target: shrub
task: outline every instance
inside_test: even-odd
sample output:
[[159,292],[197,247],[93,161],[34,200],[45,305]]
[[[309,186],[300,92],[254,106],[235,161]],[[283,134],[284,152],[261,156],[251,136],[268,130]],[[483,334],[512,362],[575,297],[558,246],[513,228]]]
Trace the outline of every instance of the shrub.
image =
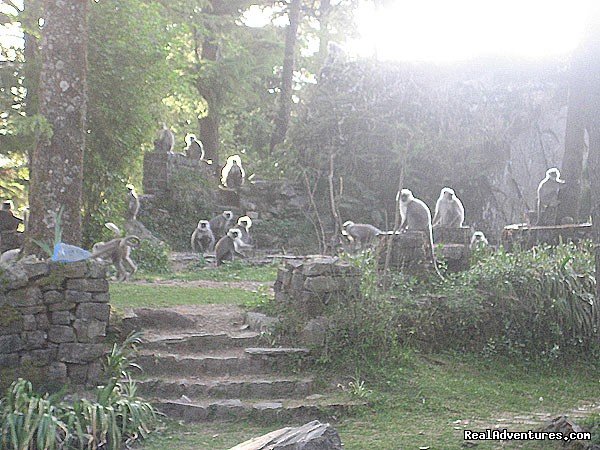
[[0,450],[9,449],[37,449],[52,450],[58,448],[96,448],[117,450],[148,434],[156,418],[156,412],[150,404],[138,398],[136,385],[129,375],[129,370],[136,365],[128,360],[133,354],[135,343],[139,341],[139,335],[131,334],[121,346],[115,345],[107,361],[107,373],[111,375],[107,383],[97,388],[95,402],[84,398],[75,400],[71,405],[63,401],[64,391],[52,395],[46,394],[37,394],[28,380],[20,379],[12,383],[5,397],[0,400]]
[[138,248],[134,248],[132,251],[132,257],[137,264],[139,269],[147,272],[158,273],[166,273],[171,272],[169,254],[170,256],[170,248],[165,244],[152,242],[148,240],[142,240]]
[[330,323],[324,357],[351,360],[359,366],[400,356],[406,346],[428,351],[459,351],[481,353],[487,356],[502,355],[547,360],[585,355],[596,356],[600,345],[600,316],[595,296],[596,288],[593,247],[588,243],[579,246],[569,244],[508,253],[501,250],[493,254],[481,255],[479,261],[468,271],[457,274],[448,274],[445,283],[435,277],[420,279],[399,273],[393,276],[392,291],[382,292],[379,288],[374,259],[368,255],[353,260],[362,268],[361,296],[330,302],[327,313]]

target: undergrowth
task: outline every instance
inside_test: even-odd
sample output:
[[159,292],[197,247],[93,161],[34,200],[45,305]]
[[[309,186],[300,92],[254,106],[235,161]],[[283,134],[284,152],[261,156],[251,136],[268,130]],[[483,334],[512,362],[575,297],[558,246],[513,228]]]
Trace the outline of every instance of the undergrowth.
[[66,401],[64,390],[54,394],[42,394],[35,392],[30,382],[21,378],[12,383],[4,398],[0,399],[0,450],[9,449],[30,450],[39,449],[50,450],[63,448],[76,449],[97,449],[118,450],[147,435],[156,421],[156,412],[152,406],[138,397],[136,383],[130,378],[130,370],[136,366],[131,360],[140,336],[132,333],[122,345],[115,345],[107,359],[105,372],[109,378],[105,384],[96,388],[95,399],[79,398],[71,402]]
[[419,278],[399,273],[393,274],[391,290],[382,292],[374,257],[368,254],[352,259],[362,269],[361,296],[331,302],[326,313],[329,323],[326,345],[321,354],[321,361],[348,364],[368,370],[406,360],[407,351],[415,350],[433,352],[443,351],[474,353],[488,358],[506,357],[545,362],[585,357],[594,360],[600,353],[600,316],[595,296],[596,288],[593,247],[589,242],[580,245],[564,244],[554,247],[538,247],[528,251],[506,252],[502,250],[494,253],[481,254],[469,271],[446,275],[445,282],[436,277]]

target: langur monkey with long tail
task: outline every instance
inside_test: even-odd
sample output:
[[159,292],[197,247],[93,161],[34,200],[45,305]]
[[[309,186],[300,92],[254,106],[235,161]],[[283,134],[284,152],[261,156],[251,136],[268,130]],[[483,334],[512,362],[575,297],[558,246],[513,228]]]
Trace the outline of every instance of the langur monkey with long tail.
[[402,220],[400,228],[401,231],[421,231],[427,233],[429,240],[431,256],[435,270],[439,276],[443,279],[438,267],[437,260],[435,256],[433,245],[432,225],[431,212],[427,205],[419,199],[414,197],[412,192],[408,189],[402,189],[397,196],[397,200],[399,205],[400,213]]
[[446,187],[441,190],[440,195],[436,203],[435,212],[432,223],[433,227],[459,228],[463,225],[465,214],[463,205],[459,198],[456,195],[453,189]]
[[560,178],[560,171],[556,168],[551,168],[546,171],[546,176],[540,183],[537,190],[537,225],[556,225],[558,201],[560,186],[566,182]]
[[218,241],[215,247],[216,259],[216,265],[219,266],[226,260],[233,261],[235,255],[242,257],[246,257],[241,251],[246,248],[250,249],[253,247],[244,243],[241,238],[242,234],[241,230],[238,228],[232,228],[228,230],[227,234]]
[[355,223],[352,221],[346,221],[342,226],[342,235],[347,236],[352,243],[352,246],[354,250],[358,249],[363,250],[365,246],[371,243],[376,236],[382,234],[381,230],[371,224]]
[[196,252],[198,251],[196,245],[199,244],[199,252],[202,253],[206,251],[213,251],[215,243],[215,238],[213,233],[211,229],[209,221],[205,220],[200,220],[191,236],[191,246],[193,251]]
[[141,239],[134,235],[129,235],[124,237],[120,237],[121,233],[119,228],[113,223],[109,222],[104,225],[115,234],[115,238],[107,242],[99,242],[95,244],[92,249],[92,258],[103,259],[110,259],[117,270],[117,281],[126,281],[138,270],[137,266],[130,257],[131,249],[139,246]]

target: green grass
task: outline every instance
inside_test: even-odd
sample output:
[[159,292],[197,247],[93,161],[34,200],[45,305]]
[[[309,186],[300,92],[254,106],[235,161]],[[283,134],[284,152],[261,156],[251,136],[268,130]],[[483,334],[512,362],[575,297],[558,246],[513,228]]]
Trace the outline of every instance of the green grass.
[[[374,390],[372,407],[335,424],[347,450],[391,450],[420,448],[458,450],[463,448],[462,428],[480,430],[487,424],[494,424],[494,418],[521,415],[534,412],[563,413],[585,401],[599,400],[600,392],[600,377],[597,368],[581,363],[558,368],[510,363],[506,361],[487,362],[460,356],[453,357],[437,355],[425,358],[415,358],[404,366],[385,370],[385,381],[371,385],[366,381],[367,387]],[[152,436],[143,446],[148,450],[175,448],[179,450],[206,449],[216,450],[228,448],[247,439],[287,425],[259,426],[243,422],[234,424],[180,424],[169,422],[166,429]],[[530,449],[557,449],[549,443],[523,442],[519,444],[502,442],[479,442],[477,449],[517,448]],[[525,430],[529,426],[522,426],[518,429],[510,427],[509,431]]]
[[144,273],[137,276],[138,279],[159,280],[171,280],[194,281],[200,280],[221,281],[246,281],[269,282],[275,282],[277,271],[277,265],[261,266],[253,266],[236,261],[232,263],[225,264],[217,268],[213,267],[200,267],[184,272],[168,274],[160,274]]
[[247,290],[236,288],[210,288],[154,285],[150,284],[145,285],[121,283],[117,284],[113,283],[110,287],[111,304],[118,309],[137,307],[166,307],[180,305],[227,304],[243,304],[257,300],[259,294]]

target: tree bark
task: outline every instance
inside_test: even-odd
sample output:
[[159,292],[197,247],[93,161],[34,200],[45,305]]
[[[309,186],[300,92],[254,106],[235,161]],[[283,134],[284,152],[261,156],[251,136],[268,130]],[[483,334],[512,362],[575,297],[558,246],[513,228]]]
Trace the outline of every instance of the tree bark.
[[86,94],[88,7],[88,1],[44,0],[44,25],[42,33],[42,66],[40,78],[40,113],[52,124],[53,134],[49,142],[39,142],[32,155],[29,192],[30,210],[29,230],[25,253],[40,253],[31,239],[46,242],[53,241],[56,214],[63,208],[62,223],[63,241],[77,245],[81,244],[83,159],[85,142]]
[[[219,145],[219,109],[218,100],[213,93],[209,89],[205,89],[200,80],[198,82],[198,90],[200,94],[205,100],[208,106],[208,111],[207,115],[199,120],[199,124],[200,138],[204,146],[205,154],[205,159],[212,159],[216,173],[219,172],[219,159],[218,155]],[[205,37],[202,45],[201,60],[216,62],[218,53],[218,43],[211,37]]]
[[585,140],[585,94],[580,87],[581,56],[572,58],[567,117],[565,135],[565,147],[561,169],[561,177],[567,181],[559,190],[559,201],[557,213],[557,223],[561,223],[562,218],[571,217],[577,222],[584,218],[580,217],[580,204],[583,170],[583,163],[586,151]]
[[288,10],[289,25],[286,32],[284,59],[282,71],[280,95],[280,105],[279,112],[275,121],[275,128],[271,137],[270,148],[270,153],[279,144],[283,142],[286,136],[291,113],[292,97],[293,75],[295,59],[295,51],[297,40],[297,34],[300,18],[301,0],[291,0]]

